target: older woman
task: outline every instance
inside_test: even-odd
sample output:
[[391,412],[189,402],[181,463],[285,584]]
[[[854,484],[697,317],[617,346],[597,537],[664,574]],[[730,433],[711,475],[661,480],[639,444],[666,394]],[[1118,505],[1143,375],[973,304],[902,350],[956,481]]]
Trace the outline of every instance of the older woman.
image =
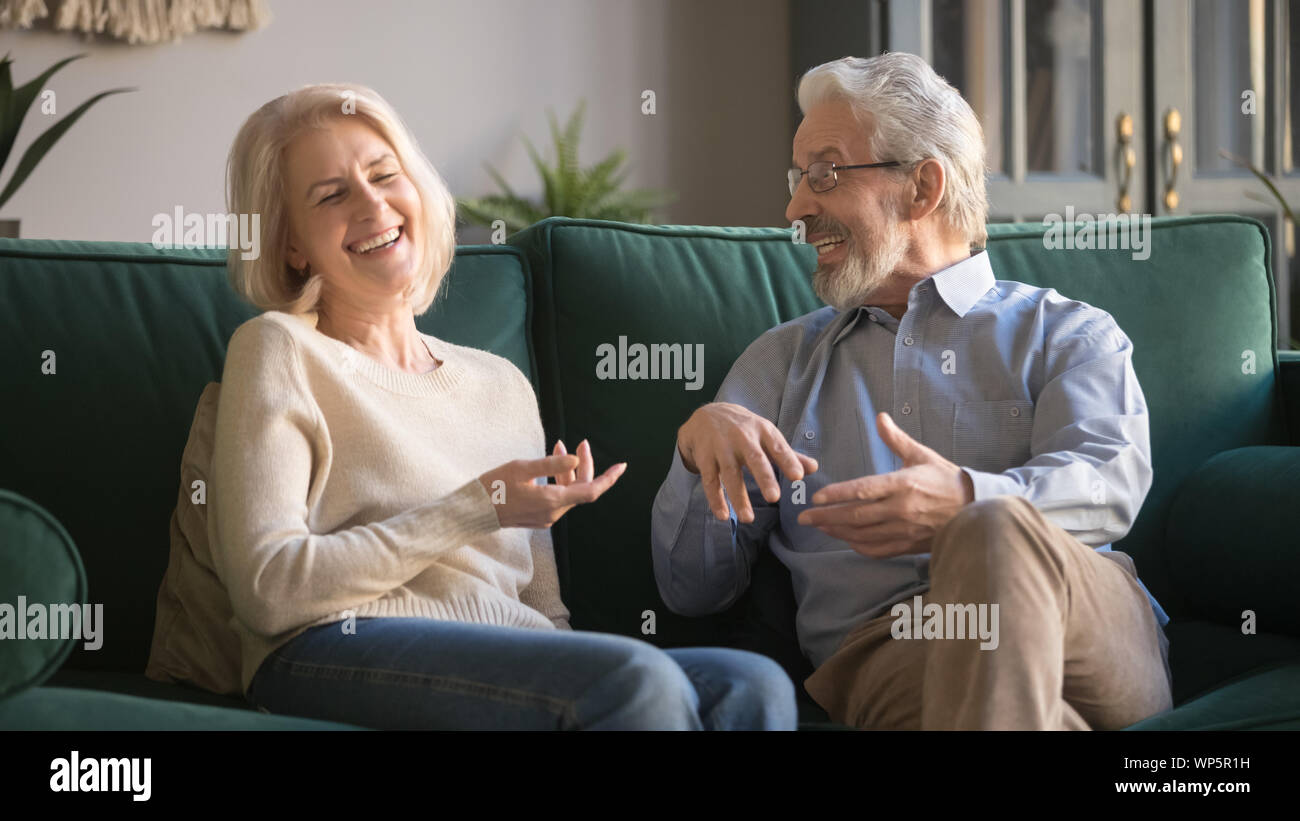
[[242,682],[247,699],[262,709],[384,728],[793,729],[795,721],[794,687],[779,665],[757,654],[718,648],[661,650],[634,638],[571,630],[561,597],[548,527],[576,504],[593,502],[620,477],[623,463],[596,477],[588,444],[569,455],[561,442],[548,457],[530,382],[506,359],[419,333],[413,318],[430,308],[454,251],[454,205],[446,187],[392,108],[374,90],[354,85],[312,85],[274,100],[251,116],[237,135],[229,160],[229,210],[261,214],[264,233],[260,259],[229,258],[233,287],[265,312],[240,326],[230,340],[219,402],[209,488],[209,541],[217,573],[228,591],[242,651]]

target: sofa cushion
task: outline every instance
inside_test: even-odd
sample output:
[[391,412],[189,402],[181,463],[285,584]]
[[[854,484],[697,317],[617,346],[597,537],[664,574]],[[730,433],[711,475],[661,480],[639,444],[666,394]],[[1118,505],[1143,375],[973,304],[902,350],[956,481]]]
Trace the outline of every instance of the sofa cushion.
[[[74,543],[60,523],[39,505],[11,491],[0,489],[0,700],[41,683],[52,674],[83,639],[82,605],[88,601],[86,577]],[[103,620],[94,625],[102,642]]]
[[204,705],[230,709],[256,711],[255,707],[240,694],[236,696],[218,694],[186,683],[165,683],[150,679],[139,673],[112,671],[79,670],[65,666],[48,679],[43,685],[51,687],[105,691],[144,698]]
[[52,687],[37,687],[0,702],[0,730],[76,731],[243,730],[361,730],[366,728],[330,722],[244,710],[160,700],[102,691]]
[[[558,437],[571,446],[588,437],[599,470],[619,460],[630,463],[625,475],[597,504],[576,506],[552,529],[564,594],[575,628],[633,635],[667,646],[683,644],[744,644],[734,630],[741,629],[740,604],[728,616],[694,619],[677,616],[662,605],[654,580],[649,545],[650,506],[672,460],[676,428],[700,405],[711,401],[732,363],[753,339],[779,322],[821,307],[803,272],[812,267],[812,247],[792,244],[790,232],[776,229],[657,227],[558,218],[546,220],[513,236],[509,242],[526,251],[535,284],[534,334],[541,378],[540,402],[550,445]],[[598,372],[598,349],[609,344],[618,352],[621,338],[624,346],[657,344],[703,346],[702,368],[688,374],[682,348],[681,370],[662,379],[602,379]],[[654,634],[643,633],[643,612],[654,611]]]
[[1176,619],[1165,627],[1170,643],[1170,665],[1173,677],[1173,702],[1177,706],[1212,691],[1227,682],[1257,668],[1300,661],[1300,638],[1262,631],[1256,634],[1243,634],[1239,626],[1229,626],[1198,619]]
[[1249,672],[1207,694],[1193,700],[1172,711],[1148,718],[1125,729],[1162,731],[1173,730],[1219,731],[1228,730],[1300,730],[1300,702],[1295,695],[1300,692],[1300,663],[1292,663]]
[[[96,601],[104,604],[107,638],[99,652],[74,651],[67,664],[88,669],[144,671],[153,633],[155,600],[168,559],[169,521],[176,503],[181,457],[198,398],[208,383],[220,381],[226,344],[234,330],[257,311],[237,298],[227,282],[225,253],[219,249],[155,249],[148,244],[0,239],[0,373],[4,373],[6,401],[0,407],[0,485],[40,503],[65,526],[78,546]],[[535,376],[528,336],[528,281],[521,253],[505,246],[460,246],[438,301],[415,322],[420,330],[458,344],[486,348],[510,359],[528,376]]]
[[1300,609],[1295,605],[1300,575],[1300,506],[1295,504],[1296,489],[1300,487],[1300,446],[1259,446],[1225,451],[1208,460],[1183,483],[1172,505],[1167,540],[1171,552],[1179,558],[1171,567],[1173,578],[1201,617],[1241,629],[1247,611],[1253,614],[1254,631],[1300,636]]
[[[816,258],[811,247],[793,245],[789,230],[642,226],[552,217],[513,236],[509,242],[526,251],[536,284],[535,345],[542,374],[541,401],[549,438],[590,439],[598,462],[629,461],[628,473],[597,505],[575,508],[556,527],[556,550],[575,627],[641,635],[644,610],[656,610],[657,642],[664,644],[734,641],[750,602],[742,600],[727,614],[705,619],[679,619],[662,607],[650,568],[649,509],[670,462],[677,429],[698,405],[711,401],[734,360],[753,339],[774,325],[820,307],[809,282]],[[1276,386],[1275,311],[1267,233],[1258,221],[1231,215],[1153,219],[1148,258],[1136,259],[1131,251],[1067,251],[1046,248],[1042,224],[991,225],[988,247],[996,277],[1057,290],[1111,312],[1134,343],[1134,364],[1150,408],[1155,481],[1132,532],[1115,546],[1133,555],[1144,583],[1173,617],[1189,612],[1171,581],[1163,537],[1173,492],[1192,471],[1220,450],[1286,441]],[[686,380],[602,379],[597,363],[601,344],[639,343],[703,344],[704,365],[698,390],[687,390]],[[1254,370],[1243,371],[1247,351]]]
[[1132,530],[1114,546],[1134,557],[1141,579],[1171,617],[1193,614],[1171,576],[1171,566],[1184,561],[1178,546],[1164,541],[1173,496],[1186,478],[1212,456],[1227,449],[1287,442],[1277,378],[1276,294],[1273,283],[1268,231],[1260,222],[1246,217],[1208,215],[1152,219],[1146,250],[1068,250],[1046,247],[1043,224],[999,224],[989,226],[988,248],[996,276],[1056,290],[1110,312],[1134,344],[1133,364],[1149,408],[1154,481]]

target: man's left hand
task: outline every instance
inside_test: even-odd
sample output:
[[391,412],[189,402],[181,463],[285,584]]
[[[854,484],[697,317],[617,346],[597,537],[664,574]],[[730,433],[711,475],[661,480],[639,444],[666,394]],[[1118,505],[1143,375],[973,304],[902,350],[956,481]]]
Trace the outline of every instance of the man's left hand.
[[974,489],[969,477],[956,465],[910,437],[894,423],[888,413],[880,412],[876,418],[879,434],[887,446],[902,459],[903,467],[893,472],[868,476],[828,485],[812,496],[813,507],[797,516],[799,524],[816,527],[832,537],[846,542],[858,553],[873,558],[929,552],[931,539],[962,507],[974,500]]

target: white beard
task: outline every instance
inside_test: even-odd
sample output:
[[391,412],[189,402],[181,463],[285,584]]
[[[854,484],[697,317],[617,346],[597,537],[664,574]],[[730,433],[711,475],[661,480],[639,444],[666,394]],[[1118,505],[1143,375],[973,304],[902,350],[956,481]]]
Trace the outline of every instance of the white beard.
[[852,235],[845,259],[832,269],[821,265],[814,271],[812,282],[815,292],[822,301],[840,311],[863,305],[888,278],[905,257],[908,247],[907,238],[901,223],[895,219],[889,218],[882,230],[868,224],[861,232],[865,248]]

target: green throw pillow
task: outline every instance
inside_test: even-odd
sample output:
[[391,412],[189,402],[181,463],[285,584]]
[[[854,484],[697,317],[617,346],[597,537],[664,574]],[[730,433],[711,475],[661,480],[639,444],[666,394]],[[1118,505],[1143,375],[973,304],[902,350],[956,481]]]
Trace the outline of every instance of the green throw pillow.
[[[70,536],[57,519],[34,502],[11,491],[0,489],[0,700],[41,683],[60,667],[79,641],[90,641],[90,637],[81,638],[87,626],[102,640],[102,623],[94,608],[82,607],[87,599],[87,583],[82,561]],[[83,625],[82,614],[89,608],[93,621]]]

